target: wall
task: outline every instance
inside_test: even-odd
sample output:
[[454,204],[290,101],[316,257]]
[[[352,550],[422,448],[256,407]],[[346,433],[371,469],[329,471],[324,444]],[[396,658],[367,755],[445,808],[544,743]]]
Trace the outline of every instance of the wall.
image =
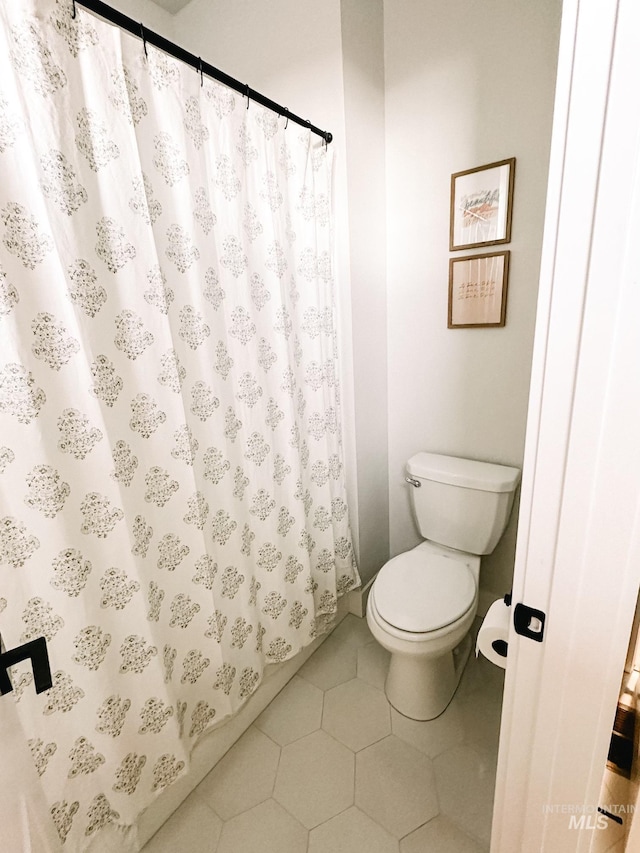
[[382,0],[342,0],[341,11],[347,170],[352,317],[354,412],[355,422],[357,483],[359,518],[360,573],[364,585],[389,558],[388,422],[387,399],[386,269],[384,37]]
[[[389,467],[391,551],[394,555],[415,545],[420,540],[410,513],[408,489],[404,483],[404,463],[415,451],[426,450],[520,466],[522,462],[543,223],[561,0],[494,0],[490,3],[476,0],[385,0],[386,148],[388,256],[388,308]],[[511,245],[511,264],[505,328],[447,330],[449,194],[451,173],[513,156],[517,157]],[[496,552],[483,560],[481,586],[499,595],[510,588],[513,569],[516,513]]]
[[108,4],[134,20],[142,22],[148,28],[170,40],[174,40],[173,27],[174,17],[150,0],[108,0]]

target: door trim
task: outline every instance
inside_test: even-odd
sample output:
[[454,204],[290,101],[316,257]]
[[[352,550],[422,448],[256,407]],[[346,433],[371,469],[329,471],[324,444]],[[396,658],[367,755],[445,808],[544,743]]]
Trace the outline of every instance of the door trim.
[[640,579],[640,282],[640,181],[637,169],[640,149],[640,104],[633,98],[631,80],[640,79],[640,8],[635,0],[564,0],[545,228],[513,593],[513,603],[520,601],[547,613],[546,637],[540,645],[510,631],[491,848],[492,853],[588,851],[594,832],[571,826],[570,815],[596,809]]

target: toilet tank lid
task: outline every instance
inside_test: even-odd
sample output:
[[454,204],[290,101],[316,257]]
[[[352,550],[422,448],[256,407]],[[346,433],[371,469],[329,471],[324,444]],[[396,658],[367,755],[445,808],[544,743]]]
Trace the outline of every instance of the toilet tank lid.
[[467,488],[493,492],[511,492],[518,486],[521,472],[516,468],[480,461],[426,452],[420,452],[410,458],[406,465],[408,473],[415,477]]

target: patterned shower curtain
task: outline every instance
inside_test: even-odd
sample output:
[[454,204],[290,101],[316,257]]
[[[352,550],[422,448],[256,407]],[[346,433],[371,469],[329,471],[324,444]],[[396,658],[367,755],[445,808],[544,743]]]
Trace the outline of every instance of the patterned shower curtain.
[[53,688],[37,696],[26,663],[13,669],[14,701],[64,850],[82,850],[108,822],[129,826],[150,801],[185,770],[192,746],[201,734],[236,710],[259,685],[266,664],[289,659],[327,627],[340,595],[359,583],[349,530],[342,456],[331,238],[331,151],[323,141],[111,26],[63,0],[3,0],[0,9],[0,626],[6,648],[45,635],[52,664]]

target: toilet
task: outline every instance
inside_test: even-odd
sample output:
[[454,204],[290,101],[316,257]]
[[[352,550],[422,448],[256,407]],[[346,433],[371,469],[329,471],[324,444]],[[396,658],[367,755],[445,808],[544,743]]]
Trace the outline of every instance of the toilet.
[[432,720],[443,712],[453,697],[471,649],[469,631],[477,611],[481,556],[493,552],[508,522],[520,476],[520,469],[485,462],[424,452],[411,456],[406,467],[412,506],[420,534],[425,540],[416,547],[389,560],[378,573],[372,585],[367,603],[367,621],[374,638],[392,654],[384,690],[391,705],[404,716],[417,720]]

